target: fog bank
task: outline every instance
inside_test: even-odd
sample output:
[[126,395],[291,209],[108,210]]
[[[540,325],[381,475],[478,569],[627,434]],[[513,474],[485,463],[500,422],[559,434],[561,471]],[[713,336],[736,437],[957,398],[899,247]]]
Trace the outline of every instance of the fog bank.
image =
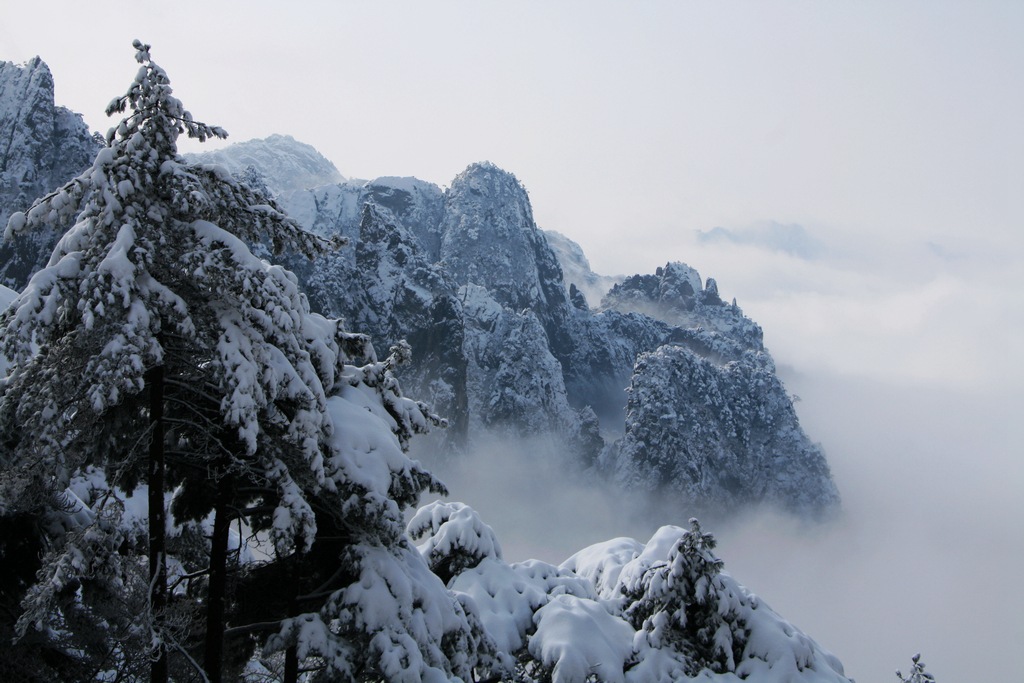
[[[776,232],[756,225],[731,229],[739,238],[702,242],[696,234],[674,255],[717,279],[723,298],[737,297],[745,312],[764,327],[766,340],[808,435],[823,445],[844,502],[841,516],[828,524],[809,524],[769,511],[748,511],[732,521],[705,520],[705,527],[716,534],[726,570],[843,661],[848,676],[863,682],[893,680],[896,668],[906,671],[918,651],[939,682],[1018,679],[1014,649],[1023,636],[1024,597],[1017,578],[1024,572],[1024,404],[1024,364],[1017,350],[1024,331],[1024,268],[1017,243],[975,240],[942,245],[910,240],[871,241],[822,228]],[[431,463],[452,489],[452,498],[470,504],[494,527],[510,561],[534,557],[557,563],[590,543],[624,535],[644,541],[662,524],[685,524],[689,511],[669,501],[641,506],[610,490],[564,472],[541,447],[505,440],[482,446],[461,461]],[[758,236],[759,232],[808,240],[786,249]]]

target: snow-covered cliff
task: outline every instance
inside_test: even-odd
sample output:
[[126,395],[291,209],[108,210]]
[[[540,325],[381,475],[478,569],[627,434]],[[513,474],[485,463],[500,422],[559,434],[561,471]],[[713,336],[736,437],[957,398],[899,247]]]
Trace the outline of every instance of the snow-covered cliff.
[[[0,60],[0,227],[5,227],[9,216],[14,212],[26,210],[36,198],[48,193],[79,173],[91,163],[103,142],[99,137],[90,133],[81,115],[54,104],[54,80],[49,68],[38,56],[23,65]],[[18,288],[24,285],[29,275],[49,254],[58,236],[53,234],[38,234],[0,245],[0,282]]]
[[[469,165],[445,191],[415,179],[389,178],[282,193],[284,206],[315,232],[347,235],[355,247],[310,264],[294,263],[314,303],[330,315],[340,315],[388,345],[406,337],[414,346],[414,360],[403,376],[409,390],[431,399],[451,420],[450,441],[462,443],[489,429],[522,436],[554,432],[570,439],[569,461],[639,491],[671,491],[699,508],[720,510],[733,505],[769,502],[802,514],[819,515],[835,508],[839,499],[823,454],[803,432],[762,340],[762,331],[734,302],[724,303],[713,278],[703,284],[696,270],[682,263],[669,263],[652,274],[617,279],[595,309],[574,282],[566,282],[558,255],[568,258],[566,269],[590,287],[605,280],[592,272],[579,246],[556,236],[557,252],[536,225],[526,191],[514,175],[486,162]],[[599,448],[598,421],[608,447]],[[699,387],[688,384],[698,375],[705,380]]]

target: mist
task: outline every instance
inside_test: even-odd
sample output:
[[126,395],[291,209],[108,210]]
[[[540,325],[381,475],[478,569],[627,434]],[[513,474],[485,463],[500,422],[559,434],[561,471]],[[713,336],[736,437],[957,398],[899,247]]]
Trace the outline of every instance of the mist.
[[661,524],[682,524],[686,521],[667,514],[664,522],[651,526],[651,520],[629,505],[620,492],[592,477],[584,476],[561,456],[566,450],[556,437],[548,435],[515,440],[492,434],[476,436],[467,453],[449,456],[414,447],[412,453],[449,487],[450,498],[472,506],[496,532],[506,560],[512,562],[538,558],[556,565],[588,545],[620,536],[629,536],[644,540]]
[[787,385],[804,399],[796,406],[806,431],[823,442],[843,498],[843,515],[833,523],[814,528],[775,516],[756,516],[718,530],[719,550],[728,570],[786,617],[840,657],[850,675],[862,681],[891,680],[895,668],[907,670],[910,656],[919,651],[938,681],[1013,680],[1019,673],[1009,654],[1022,635],[1019,620],[1024,601],[1017,587],[1024,560],[1021,489],[1024,481],[1019,460],[1024,433],[1020,425],[1021,401],[1010,394],[976,392],[935,383],[903,384],[830,375],[789,377]]
[[[782,231],[809,240],[799,248],[782,248],[764,237],[778,232],[757,225],[732,228],[737,238],[711,241],[693,233],[670,252],[717,280],[724,300],[736,296],[745,313],[764,327],[766,340],[808,435],[823,445],[843,500],[841,514],[825,524],[808,523],[770,510],[748,510],[729,520],[701,520],[719,539],[718,553],[729,573],[842,660],[848,676],[863,682],[893,680],[895,669],[907,670],[918,651],[939,682],[1018,679],[1013,649],[1023,636],[1024,597],[1018,579],[1024,569],[1024,394],[1024,365],[1016,351],[1024,328],[1024,307],[1019,252],[1014,244],[935,245],[924,242],[874,242],[823,228]],[[644,541],[662,524],[684,525],[690,511],[670,500],[640,505],[602,485],[565,472],[552,445],[495,439],[460,459],[426,461],[451,489],[451,498],[471,504],[497,533],[509,561],[539,558],[557,564],[590,543],[625,535]]]
[[[1018,618],[1024,609],[1024,595],[1015,587],[1024,565],[1024,464],[1024,428],[1019,417],[1024,414],[1024,364],[1016,352],[1024,327],[1024,288],[1019,241],[972,234],[957,243],[938,245],[919,237],[872,239],[818,228],[825,252],[815,259],[792,259],[772,250],[697,255],[714,259],[746,291],[746,312],[764,326],[766,342],[790,391],[803,399],[795,405],[805,431],[824,446],[843,499],[843,517],[834,524],[810,531],[782,520],[751,519],[720,532],[720,553],[735,576],[842,659],[849,675],[864,681],[891,679],[893,669],[908,670],[910,656],[918,651],[938,681],[1013,680],[1020,675],[1010,655],[1024,633]],[[784,266],[791,275],[788,279],[772,276]]]

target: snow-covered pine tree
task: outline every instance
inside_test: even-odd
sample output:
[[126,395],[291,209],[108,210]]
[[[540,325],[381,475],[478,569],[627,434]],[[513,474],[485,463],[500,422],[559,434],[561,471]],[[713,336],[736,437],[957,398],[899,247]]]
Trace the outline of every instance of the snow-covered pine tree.
[[[443,486],[403,453],[411,433],[425,430],[428,421],[436,420],[423,405],[403,396],[391,369],[408,360],[409,346],[398,343],[384,362],[376,362],[371,346],[341,355],[346,362],[336,376],[327,409],[337,426],[327,448],[328,481],[314,500],[321,534],[308,555],[310,559],[292,566],[270,566],[256,572],[246,587],[254,599],[249,604],[263,612],[248,615],[249,621],[280,626],[267,643],[260,665],[274,671],[273,653],[287,650],[282,677],[285,682],[297,680],[299,665],[317,681],[479,680],[502,666],[474,605],[448,590],[405,536],[404,513],[427,487],[443,492]],[[285,575],[296,584],[288,605],[269,605],[258,599],[261,587],[278,586]],[[348,341],[365,344],[365,337],[352,336]],[[282,606],[291,618],[282,618]]]
[[683,532],[669,553],[666,561],[654,565],[623,583],[623,594],[627,602],[622,616],[641,633],[646,646],[667,649],[683,657],[688,675],[693,676],[705,668],[718,673],[735,671],[743,651],[745,629],[737,608],[742,598],[731,593],[720,578],[723,562],[712,553],[716,543],[714,536],[702,530],[697,520],[691,517],[689,530]]
[[[404,397],[390,369],[409,355],[402,344],[380,363],[366,338],[344,332],[337,323],[311,313],[292,273],[255,258],[246,245],[261,242],[312,255],[326,243],[302,231],[267,199],[216,167],[188,165],[177,153],[176,140],[181,133],[200,139],[225,135],[220,129],[196,122],[172,95],[167,76],[150,58],[149,46],[135,42],[140,71],[127,94],[111,103],[110,113],[127,112],[88,171],[9,221],[9,235],[49,225],[68,230],[44,267],[0,318],[4,353],[13,363],[0,389],[1,464],[0,513],[5,518],[31,517],[51,551],[25,598],[19,633],[68,635],[74,642],[53,642],[51,650],[94,671],[103,666],[120,673],[152,657],[152,680],[167,680],[169,648],[180,654],[178,666],[193,666],[202,648],[183,630],[177,639],[167,615],[185,598],[166,595],[165,497],[173,488],[175,522],[214,516],[209,566],[193,572],[206,613],[205,678],[219,681],[225,615],[246,616],[223,602],[227,515],[240,515],[272,540],[272,561],[239,577],[240,590],[251,589],[264,574],[296,578],[286,611],[263,610],[260,630],[280,631],[272,647],[287,650],[286,677],[296,678],[300,658],[325,657],[327,672],[374,670],[387,679],[436,673],[469,677],[487,649],[477,620],[436,579],[404,537],[402,513],[426,489],[442,485],[402,453],[410,435],[437,421],[423,405]],[[363,617],[341,618],[379,609],[379,595],[359,592],[375,575],[391,587],[404,576],[389,604],[408,618],[389,619],[388,636],[408,654],[398,665]],[[129,585],[150,587],[139,614],[101,615],[98,606]],[[124,520],[130,494],[140,483],[148,488],[148,538],[139,539]],[[111,485],[84,503],[66,487],[90,471]],[[106,638],[95,653],[78,648],[80,621]],[[116,640],[118,622],[143,634],[141,653]],[[322,624],[325,648],[305,638],[309,618]],[[250,633],[254,627],[236,621],[236,632]]]
[[446,583],[465,570],[475,567],[484,559],[490,557],[501,559],[502,555],[499,543],[491,527],[483,522],[475,511],[464,503],[435,501],[419,509],[409,522],[407,529],[411,538],[419,538],[429,531],[431,535],[417,548],[434,573]]
[[[184,481],[220,480],[229,473],[257,477],[277,490],[278,514],[291,522],[273,526],[278,549],[309,545],[315,532],[313,516],[298,490],[316,485],[321,443],[329,433],[323,389],[309,353],[302,313],[305,302],[291,274],[254,259],[244,243],[263,240],[311,254],[327,245],[301,229],[267,200],[215,167],[190,166],[176,153],[179,134],[203,140],[226,135],[221,129],[196,122],[172,93],[166,73],[149,58],[149,46],[134,42],[140,69],[128,93],[109,104],[108,114],[127,113],[87,171],[9,220],[8,235],[44,228],[68,229],[45,268],[38,272],[0,320],[5,355],[14,362],[0,398],[0,418],[6,443],[3,506],[11,510],[36,510],[44,518],[59,512],[70,476],[90,464],[105,469],[115,484],[130,492],[138,481],[148,485],[150,611],[154,630],[154,679],[166,679],[165,637],[160,626],[166,604],[165,491]],[[29,595],[35,621],[52,616],[51,594],[98,569],[69,559],[83,549],[59,545],[48,568],[56,573]],[[204,434],[202,452],[196,452],[197,433]],[[109,558],[85,553],[95,563]]]

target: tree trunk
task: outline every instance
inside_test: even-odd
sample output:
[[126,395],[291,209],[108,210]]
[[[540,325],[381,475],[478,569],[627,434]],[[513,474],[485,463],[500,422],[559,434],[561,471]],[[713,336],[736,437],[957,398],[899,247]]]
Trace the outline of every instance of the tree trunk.
[[217,489],[215,501],[215,512],[211,542],[209,584],[207,600],[206,631],[204,666],[209,683],[222,683],[222,665],[224,650],[224,620],[226,600],[228,543],[231,518],[228,506],[232,489],[231,475],[225,474],[216,482]]
[[[301,567],[300,556],[297,552],[287,560],[287,570],[290,580],[290,597],[287,611],[288,617],[293,618],[300,613],[297,598],[302,592],[304,587],[300,575]],[[298,683],[299,667],[298,649],[296,644],[292,644],[285,650],[285,662],[282,683]]]
[[298,683],[299,663],[296,644],[287,648],[285,655],[285,663],[283,679],[283,683]]
[[164,504],[164,432],[163,407],[164,377],[162,365],[147,371],[145,379],[149,389],[149,398],[151,438],[149,448],[148,492],[150,610],[153,622],[153,627],[158,639],[157,650],[153,655],[151,666],[151,683],[166,683],[168,678],[167,648],[163,641],[163,627],[167,602],[166,541],[166,512]]

